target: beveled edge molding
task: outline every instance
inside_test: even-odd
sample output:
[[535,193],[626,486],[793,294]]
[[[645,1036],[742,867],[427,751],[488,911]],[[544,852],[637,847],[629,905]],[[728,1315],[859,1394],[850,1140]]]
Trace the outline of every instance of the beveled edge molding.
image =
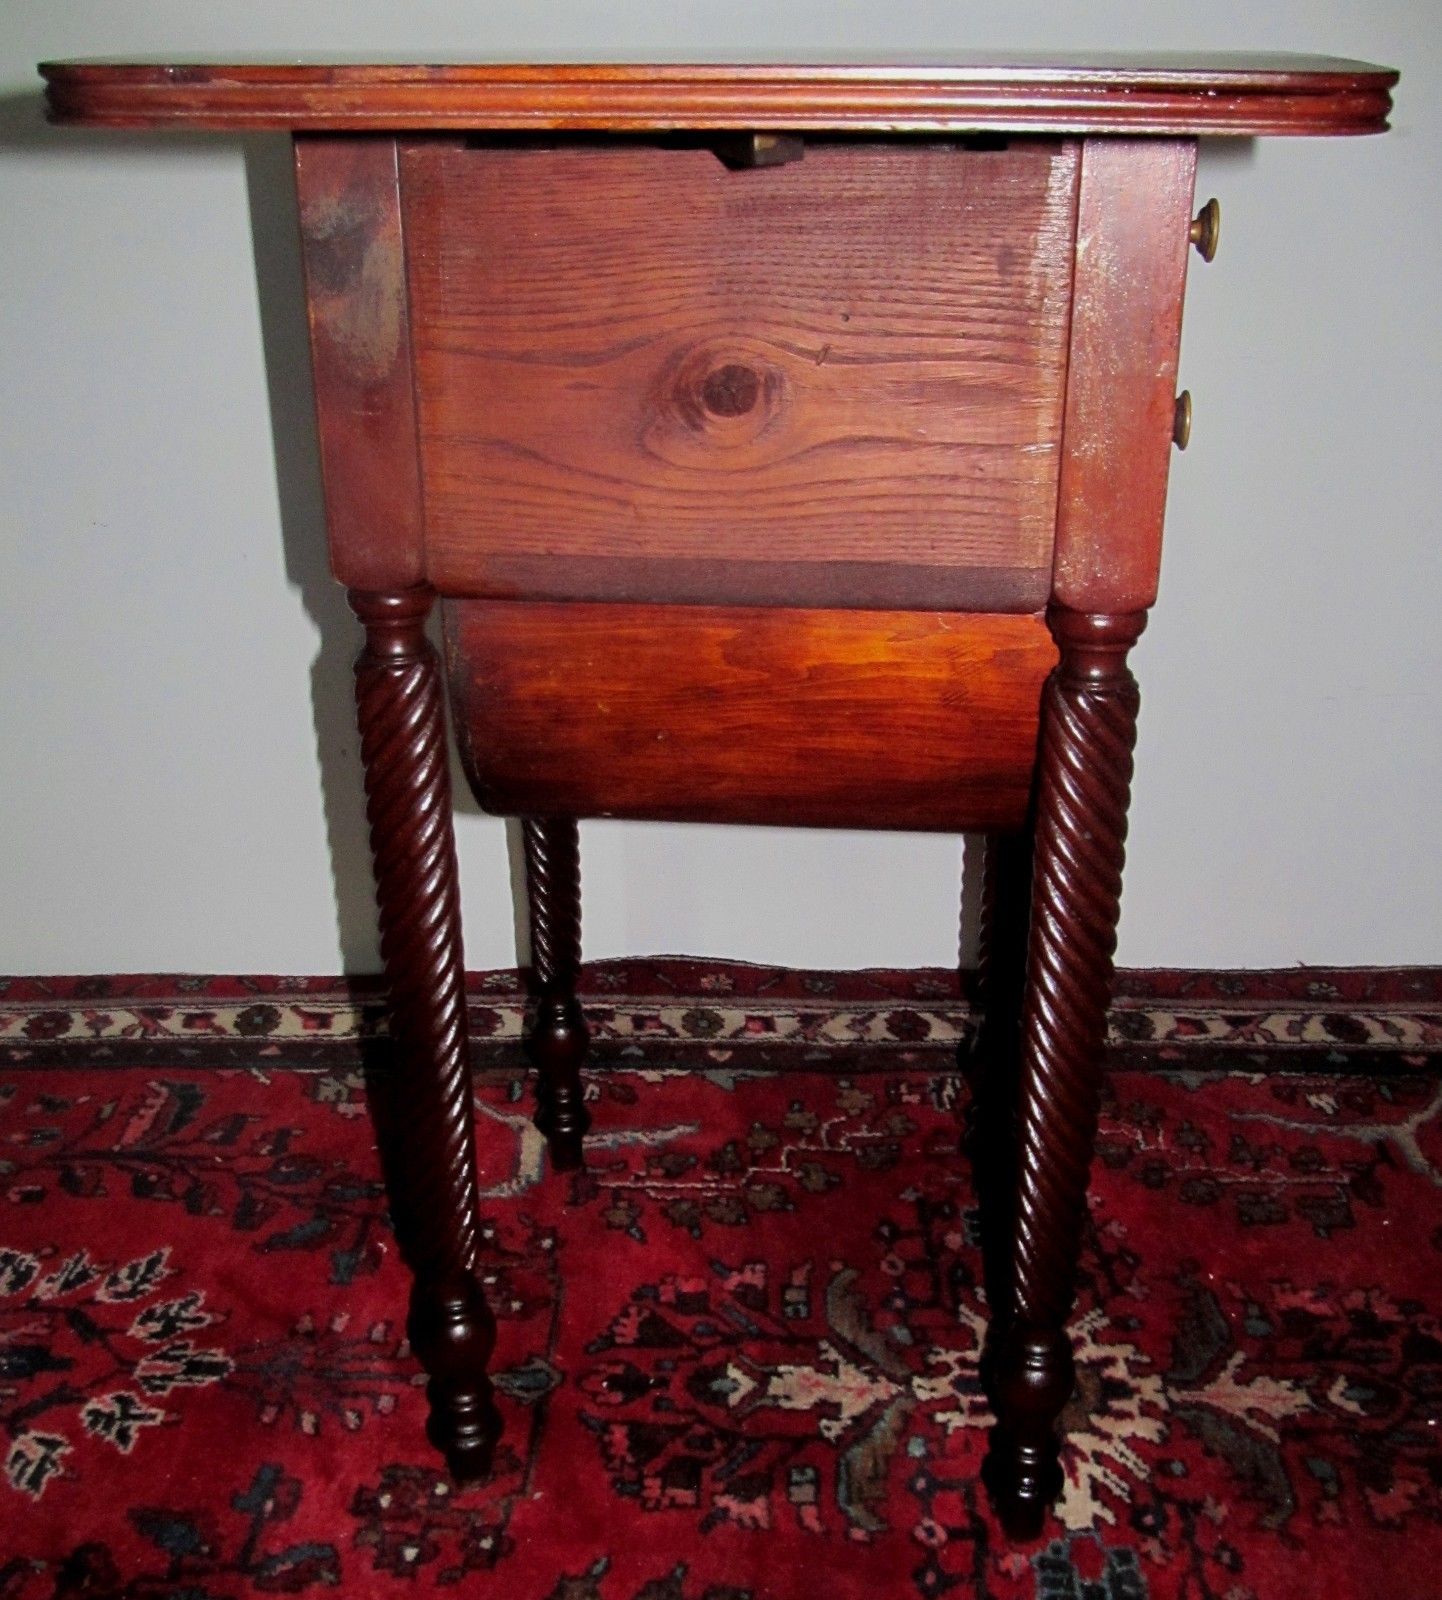
[[1368,63],[1307,56],[1178,58],[1149,60],[1120,57],[1028,64],[885,65],[399,64],[178,64],[60,60],[41,64],[51,121],[92,126],[232,130],[390,131],[436,129],[649,132],[717,129],[923,133],[986,131],[1191,135],[1364,134],[1385,131],[1397,72]]

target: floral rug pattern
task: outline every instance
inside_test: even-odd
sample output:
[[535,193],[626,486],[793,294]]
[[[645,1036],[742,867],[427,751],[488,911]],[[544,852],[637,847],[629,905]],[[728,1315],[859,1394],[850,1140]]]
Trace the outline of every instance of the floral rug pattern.
[[971,1173],[957,1146],[968,1096],[947,1041],[924,1035],[856,1074],[797,1039],[783,1068],[725,1042],[676,1071],[665,1036],[588,1077],[594,1128],[586,1171],[554,1178],[528,1120],[529,1088],[514,1069],[485,1072],[477,1089],[488,1287],[501,1326],[495,1366],[506,1430],[489,1485],[456,1491],[423,1441],[424,1390],[403,1338],[406,1279],[389,1230],[362,1073],[352,1066],[277,1062],[258,1029],[249,1066],[129,1063],[123,1036],[96,1065],[28,1056],[0,1068],[0,1600],[493,1593],[511,1600],[741,1600],[952,1595],[1004,1600],[1257,1600],[1435,1595],[1442,1564],[1442,1079],[1425,1060],[1388,1074],[1129,1067],[1119,1050],[1109,1075],[1074,1333],[1080,1378],[1067,1414],[1066,1491],[1040,1542],[1013,1547],[993,1519],[977,1477],[991,1419],[976,1367],[986,1316]]

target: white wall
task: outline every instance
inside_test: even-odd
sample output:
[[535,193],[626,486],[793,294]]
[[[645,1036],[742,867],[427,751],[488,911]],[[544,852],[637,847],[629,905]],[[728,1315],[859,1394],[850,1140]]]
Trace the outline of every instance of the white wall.
[[[1219,261],[1192,271],[1182,369],[1198,405],[1192,449],[1174,465],[1162,598],[1135,659],[1145,698],[1120,959],[1131,966],[1442,961],[1442,861],[1435,835],[1442,776],[1439,506],[1442,31],[1436,4],[1279,0],[1270,5],[996,3],[574,0],[553,4],[232,3],[55,1],[5,6],[0,28],[0,972],[366,970],[375,958],[348,681],[354,629],[324,574],[284,141],[80,135],[39,126],[33,62],[67,54],[373,53],[623,57],[1021,48],[1285,48],[1367,56],[1404,69],[1394,129],[1386,138],[1204,146],[1200,194],[1218,193],[1226,213]],[[947,962],[954,950],[959,844],[953,839],[591,824],[584,829],[589,955],[671,950],[828,966]],[[471,966],[515,961],[503,825],[468,811],[458,821]]]

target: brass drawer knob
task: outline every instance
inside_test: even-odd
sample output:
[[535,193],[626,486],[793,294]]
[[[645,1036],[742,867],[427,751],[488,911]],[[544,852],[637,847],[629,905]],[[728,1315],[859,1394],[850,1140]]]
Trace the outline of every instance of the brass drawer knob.
[[1189,237],[1204,260],[1210,263],[1215,257],[1219,243],[1221,212],[1217,198],[1210,198],[1190,224]]
[[1172,437],[1175,445],[1179,450],[1185,450],[1190,440],[1193,410],[1192,401],[1189,391],[1183,390],[1176,398],[1174,412]]

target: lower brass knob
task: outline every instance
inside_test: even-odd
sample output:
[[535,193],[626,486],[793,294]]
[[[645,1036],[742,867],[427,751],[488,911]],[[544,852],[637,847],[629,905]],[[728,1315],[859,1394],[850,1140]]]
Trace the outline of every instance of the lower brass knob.
[[1175,445],[1179,450],[1185,450],[1190,440],[1193,410],[1190,392],[1184,389],[1176,398],[1174,412],[1172,437]]
[[1216,198],[1210,198],[1190,224],[1189,238],[1205,261],[1210,262],[1215,258],[1219,244],[1221,212],[1219,203]]

